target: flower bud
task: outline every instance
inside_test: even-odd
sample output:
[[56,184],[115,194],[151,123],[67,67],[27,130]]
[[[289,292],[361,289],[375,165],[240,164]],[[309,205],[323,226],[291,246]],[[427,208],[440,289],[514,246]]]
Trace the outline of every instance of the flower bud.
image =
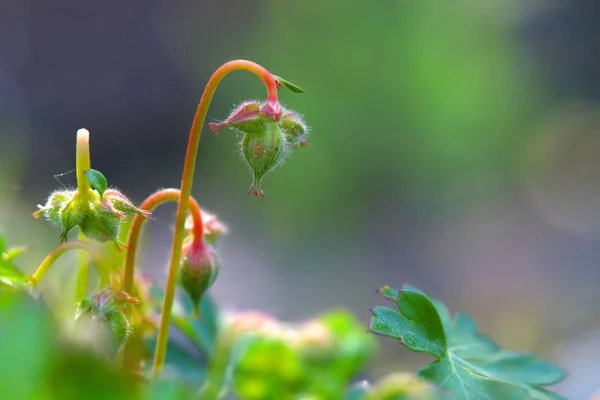
[[237,129],[245,134],[241,146],[243,156],[249,165],[253,175],[253,182],[247,194],[253,192],[257,195],[265,196],[260,187],[260,181],[263,176],[282,162],[290,146],[294,148],[299,146],[304,147],[308,145],[308,128],[304,122],[298,114],[281,106],[277,101],[268,101],[264,103],[250,101],[243,103],[235,109],[227,119],[218,123],[209,123],[210,128],[216,133],[227,126]]
[[218,261],[216,253],[211,246],[201,241],[193,241],[186,245],[182,253],[182,261],[180,277],[180,281],[182,286],[189,296],[193,303],[195,313],[198,313],[201,299],[206,291],[216,280],[218,276],[220,267]]
[[123,307],[129,304],[138,304],[139,300],[122,291],[106,288],[89,299],[85,299],[79,302],[75,316],[75,320],[89,319],[98,323],[104,329],[110,332],[113,342],[118,346],[125,344],[130,337],[133,331],[132,324],[123,312]]
[[119,247],[118,236],[123,218],[132,214],[137,214],[147,218],[150,212],[136,208],[123,194],[113,189],[106,190],[101,198],[97,191],[91,189],[87,192],[73,191],[61,191],[52,193],[45,206],[38,205],[39,210],[33,214],[37,217],[42,214],[49,220],[62,228],[59,238],[61,243],[67,240],[67,233],[77,225],[88,238],[103,242],[113,240]]
[[295,148],[299,146],[304,147],[308,146],[308,139],[307,137],[309,132],[308,128],[302,119],[297,113],[286,110],[285,109],[286,113],[283,117],[281,121],[282,130],[284,131],[288,143]]
[[253,181],[248,193],[253,192],[256,196],[260,195],[264,197],[264,194],[261,189],[260,185],[262,177],[282,162],[284,158],[286,142],[281,129],[277,123],[267,123],[262,131],[254,133],[247,133],[244,137],[242,143],[242,152],[253,174]]

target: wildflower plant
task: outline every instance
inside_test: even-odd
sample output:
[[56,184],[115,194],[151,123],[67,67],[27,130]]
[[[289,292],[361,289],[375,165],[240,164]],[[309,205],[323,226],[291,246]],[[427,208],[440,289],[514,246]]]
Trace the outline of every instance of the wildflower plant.
[[[251,61],[237,60],[223,64],[210,78],[192,122],[180,187],[159,190],[149,196],[138,206],[122,192],[109,186],[108,179],[90,165],[90,133],[84,129],[77,131],[76,154],[77,189],[54,191],[35,213],[59,227],[58,245],[30,276],[15,264],[24,248],[9,248],[4,236],[0,236],[0,352],[6,360],[20,358],[17,364],[0,363],[0,398],[38,399],[57,398],[84,398],[84,389],[106,399],[169,399],[178,398],[219,399],[228,396],[245,399],[310,399],[381,400],[404,399],[523,399],[556,400],[561,398],[544,387],[562,379],[563,371],[553,364],[530,355],[501,349],[499,345],[477,331],[475,323],[463,313],[452,318],[444,305],[410,285],[398,290],[386,287],[379,290],[395,307],[375,307],[368,328],[351,314],[342,310],[327,312],[303,322],[282,321],[260,311],[227,312],[219,309],[208,294],[220,271],[218,243],[227,229],[217,216],[202,209],[191,193],[201,129],[210,103],[220,81],[233,70],[246,70],[260,77],[267,90],[267,99],[241,102],[223,121],[207,124],[216,135],[230,128],[242,133],[239,149],[251,172],[252,180],[248,193],[263,197],[262,179],[298,149],[308,146],[309,128],[300,114],[279,104],[278,91],[282,87],[299,94],[304,90]],[[57,258],[70,250],[78,250],[73,320],[110,339],[102,355],[66,341],[60,334],[56,318],[36,289]],[[142,227],[155,208],[166,202],[178,203],[167,278],[164,286],[146,279],[135,267]],[[378,346],[372,333],[394,338],[411,351],[429,353],[435,361],[413,374],[401,370],[378,378],[359,379],[367,364],[374,359]],[[184,343],[168,333],[171,328],[176,329],[188,342]],[[91,279],[90,265],[97,269],[97,282]],[[33,389],[18,382],[38,382]],[[175,296],[176,287],[182,288],[180,297]],[[97,246],[110,241],[114,246]]]

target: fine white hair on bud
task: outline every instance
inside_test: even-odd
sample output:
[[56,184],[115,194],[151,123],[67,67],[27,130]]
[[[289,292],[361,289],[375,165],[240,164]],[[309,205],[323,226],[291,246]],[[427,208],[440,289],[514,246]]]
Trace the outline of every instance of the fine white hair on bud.
[[294,148],[307,146],[309,130],[301,115],[283,106],[279,102],[270,100],[263,103],[254,100],[243,102],[234,108],[231,114],[223,121],[209,124],[210,128],[217,134],[223,127],[231,127],[244,134],[239,143],[239,150],[240,154],[247,164],[254,179],[247,194],[253,193],[257,196],[264,196],[261,186],[262,177],[283,163]]

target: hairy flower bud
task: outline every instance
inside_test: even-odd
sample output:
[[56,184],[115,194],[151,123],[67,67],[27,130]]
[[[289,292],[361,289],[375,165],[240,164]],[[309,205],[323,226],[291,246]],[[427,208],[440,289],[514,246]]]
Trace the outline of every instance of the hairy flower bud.
[[286,144],[284,136],[278,124],[274,123],[267,123],[262,131],[254,133],[249,133],[244,136],[242,143],[242,150],[244,157],[251,169],[253,176],[253,181],[248,193],[252,192],[256,195],[264,196],[260,186],[262,177],[283,161],[285,148]]
[[308,139],[307,137],[309,132],[308,128],[302,119],[297,113],[286,110],[285,109],[286,113],[283,117],[281,121],[282,130],[284,131],[288,143],[295,148],[299,146],[304,147],[308,146]]
[[109,331],[114,343],[118,346],[124,345],[130,337],[133,331],[132,324],[123,312],[123,307],[129,304],[138,304],[139,300],[122,291],[109,288],[105,288],[97,294],[88,299],[80,300],[76,311],[75,320],[79,321],[85,318],[100,323],[101,327]]
[[216,280],[218,276],[220,268],[216,253],[211,246],[201,241],[193,241],[186,245],[182,253],[182,262],[180,276],[180,281],[182,286],[189,296],[193,303],[195,312],[198,312],[201,299],[204,294],[207,290]]
[[309,129],[298,114],[281,106],[277,101],[268,101],[264,103],[250,101],[243,103],[234,110],[227,119],[218,123],[209,123],[210,128],[217,134],[222,128],[229,126],[236,129],[245,134],[241,142],[242,153],[253,174],[253,182],[248,193],[265,196],[260,187],[261,178],[283,161],[290,148],[303,147],[307,146]]
[[88,238],[103,242],[111,240],[119,245],[118,236],[123,218],[129,215],[136,214],[147,217],[152,213],[136,208],[122,193],[113,189],[106,190],[102,196],[95,190],[90,189],[86,192],[74,191],[59,191],[52,193],[44,206],[38,205],[39,210],[33,214],[36,218],[43,214],[48,220],[63,228],[59,237],[61,243],[67,240],[67,233],[77,225]]

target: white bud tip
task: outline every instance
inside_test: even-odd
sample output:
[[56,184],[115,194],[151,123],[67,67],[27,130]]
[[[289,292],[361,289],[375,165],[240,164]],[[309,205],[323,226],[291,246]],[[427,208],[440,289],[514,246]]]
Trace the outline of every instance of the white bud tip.
[[85,136],[89,137],[89,131],[87,129],[83,128],[77,131],[77,136]]

